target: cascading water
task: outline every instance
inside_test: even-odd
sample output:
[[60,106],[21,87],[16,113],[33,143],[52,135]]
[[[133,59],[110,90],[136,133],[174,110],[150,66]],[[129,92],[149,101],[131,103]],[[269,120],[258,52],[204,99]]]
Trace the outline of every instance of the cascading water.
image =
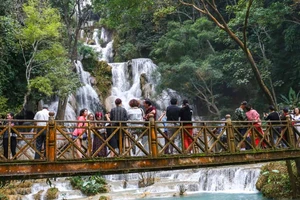
[[[142,59],[134,59],[130,62],[118,63],[109,63],[110,66],[112,66],[112,83],[113,81],[111,96],[110,98],[114,99],[117,98],[121,98],[123,102],[123,106],[126,108],[129,108],[128,102],[132,99],[142,99],[146,97],[150,97],[154,95],[155,87],[157,80],[151,76],[156,69],[156,65],[149,59],[145,59],[141,58]],[[142,86],[141,81],[141,75],[146,79],[148,83],[147,83]],[[110,106],[112,107],[115,105],[111,104]],[[142,94],[144,90],[144,95]]]
[[76,95],[76,101],[78,110],[83,108],[87,108],[90,111],[94,112],[102,110],[101,103],[99,99],[98,95],[91,85],[91,78],[90,73],[87,72],[83,70],[83,67],[81,62],[77,61],[75,64],[78,75],[79,74],[81,82],[84,85],[77,90]]
[[[93,36],[92,34],[92,39],[95,43],[95,45],[88,45],[86,42],[86,46],[88,46],[94,49],[94,51],[98,53],[99,55],[99,60],[110,62],[112,61],[113,54],[112,49],[113,51],[113,42],[111,34],[111,32],[103,27],[101,29],[100,38],[99,35],[99,29],[94,29]],[[88,39],[87,40],[88,42]]]
[[[222,193],[256,193],[258,192],[255,187],[256,182],[260,173],[261,164],[252,164],[254,165],[242,166],[230,166],[214,168],[198,169],[178,170],[172,171],[152,172],[148,174],[144,173],[144,177],[150,176],[155,177],[155,182],[153,185],[143,188],[138,188],[137,186],[141,176],[140,174],[114,175],[104,176],[110,183],[112,192],[111,197],[114,199],[131,199],[145,197],[158,197],[162,198],[175,196],[179,196],[180,190],[184,189],[186,194],[190,194],[207,192]],[[124,181],[126,181],[126,188],[124,188]]]

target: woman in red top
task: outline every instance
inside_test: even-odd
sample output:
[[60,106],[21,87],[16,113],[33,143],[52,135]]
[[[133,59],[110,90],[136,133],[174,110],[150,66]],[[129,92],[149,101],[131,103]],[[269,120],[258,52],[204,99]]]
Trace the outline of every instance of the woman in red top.
[[[75,141],[74,143],[75,143],[80,150],[82,146],[82,141],[84,134],[86,130],[86,128],[82,128],[80,127],[88,126],[87,123],[83,123],[82,121],[86,121],[86,118],[88,114],[88,110],[86,108],[82,109],[80,111],[79,117],[76,119],[81,122],[78,122],[76,127],[72,134],[72,136]],[[82,156],[81,152],[77,149],[76,150],[77,158],[82,158]]]
[[[264,133],[261,127],[261,123],[260,114],[248,104],[245,108],[246,110],[246,115],[249,122],[250,120],[253,124],[253,125],[258,132],[262,135],[264,134]],[[258,145],[260,141],[260,137],[255,137],[255,146],[259,146]],[[265,146],[263,142],[262,145],[263,146]]]

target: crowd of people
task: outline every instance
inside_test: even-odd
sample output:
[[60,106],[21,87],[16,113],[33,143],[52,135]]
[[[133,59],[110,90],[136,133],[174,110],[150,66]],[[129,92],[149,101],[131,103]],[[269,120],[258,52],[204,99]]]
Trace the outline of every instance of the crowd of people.
[[[82,141],[85,139],[86,129],[81,127],[87,127],[89,121],[89,126],[99,127],[96,134],[93,135],[92,140],[93,154],[96,156],[108,156],[112,157],[121,150],[124,150],[130,146],[132,150],[131,153],[137,155],[144,155],[140,150],[138,154],[136,151],[136,145],[131,143],[123,128],[113,134],[114,128],[108,126],[116,127],[120,126],[127,127],[127,129],[136,140],[138,138],[142,141],[138,141],[146,150],[148,147],[148,136],[139,137],[143,129],[138,127],[144,126],[144,122],[149,121],[151,114],[155,120],[162,121],[173,122],[175,123],[166,123],[165,132],[166,136],[165,143],[170,143],[171,138],[174,134],[175,128],[171,128],[176,124],[176,121],[188,121],[182,124],[187,127],[184,136],[184,148],[186,151],[192,142],[192,124],[189,122],[192,121],[192,110],[189,105],[187,100],[183,100],[181,108],[177,104],[177,99],[172,98],[170,102],[171,103],[157,120],[157,110],[150,99],[146,99],[142,102],[136,99],[131,99],[129,102],[129,109],[125,109],[122,104],[122,100],[118,97],[115,101],[115,107],[113,108],[107,113],[105,115],[101,112],[92,113],[88,114],[88,110],[85,108],[81,110],[78,119],[77,128],[73,131],[72,135],[76,145],[79,147],[76,152],[78,158],[82,158],[82,154],[79,150],[82,145]],[[165,150],[165,154],[173,154],[173,145],[169,145]],[[109,137],[108,143],[110,147],[108,148],[103,148],[103,141]],[[122,142],[119,141],[120,138],[124,138]],[[119,147],[121,143],[124,147]],[[123,136],[119,136],[120,132]]]
[[[156,121],[161,121],[164,126],[163,133],[165,145],[164,150],[164,154],[173,154],[177,152],[173,149],[180,146],[180,140],[182,140],[182,148],[185,153],[192,153],[193,129],[192,119],[193,111],[186,99],[183,100],[181,106],[178,105],[178,101],[175,97],[170,100],[170,104],[157,119],[157,110],[149,98],[142,101],[135,99],[130,99],[129,104],[130,108],[126,110],[122,104],[122,100],[118,97],[115,101],[115,107],[105,114],[99,111],[92,113],[85,108],[81,109],[77,118],[78,123],[72,134],[72,138],[76,147],[75,153],[77,158],[82,158],[82,142],[87,139],[87,127],[93,128],[97,131],[91,134],[92,148],[93,155],[97,157],[113,157],[118,153],[126,148],[131,147],[131,154],[143,155],[143,153],[138,154],[136,150],[136,144],[132,144],[130,140],[123,129],[114,133],[115,127],[123,126],[127,129],[135,139],[140,139],[139,143],[145,148],[149,148],[147,135],[140,137],[139,136],[143,131],[143,127],[148,120],[153,116]],[[262,122],[260,114],[246,101],[243,101],[238,108],[235,109],[232,119],[235,123],[237,134],[246,139],[241,142],[240,150],[246,150],[251,148],[251,134],[255,134],[255,145],[265,146],[261,139],[265,133],[262,127]],[[289,115],[293,121],[296,133],[294,138],[298,140],[300,133],[300,115],[299,108],[295,108],[291,114],[286,107],[281,112],[277,112],[274,106],[269,106],[269,112],[263,114],[262,118],[273,125],[272,142],[277,143],[277,138],[281,136],[284,129],[280,126],[286,123],[286,116]],[[35,125],[39,127],[35,131],[38,135],[35,143],[36,149],[34,158],[39,159],[46,156],[46,151],[42,152],[42,148],[46,146],[46,135],[47,131],[45,127],[49,118],[48,104],[44,104],[41,110],[34,115]],[[14,158],[16,154],[17,138],[17,134],[9,129],[3,133],[3,143],[4,157],[8,158],[9,151]],[[16,124],[13,120],[14,114],[10,112],[6,115],[7,120],[4,125],[9,124],[11,128]],[[182,138],[178,135],[178,121],[184,126]],[[249,122],[256,129],[255,133],[249,132]],[[109,148],[104,144],[107,139]],[[282,139],[281,145],[286,146]],[[120,137],[123,141],[120,142]]]
[[[236,121],[237,129],[239,134],[247,139],[243,142],[241,146],[241,150],[245,150],[250,149],[251,138],[251,134],[254,134],[255,142],[255,146],[259,145],[263,148],[266,147],[265,142],[261,142],[261,137],[262,138],[264,134],[264,130],[262,128],[262,121],[259,113],[253,108],[251,104],[247,103],[247,101],[243,101],[240,105],[235,111],[232,119]],[[295,139],[298,140],[300,132],[300,117],[299,108],[295,108],[291,113],[288,108],[283,108],[281,112],[276,111],[274,106],[270,105],[268,109],[269,109],[269,113],[263,113],[262,118],[268,123],[272,125],[271,134],[270,133],[271,139],[271,143],[278,145],[277,142],[279,143],[279,146],[284,147],[286,146],[285,140],[287,139],[286,132],[286,126],[287,114],[293,122],[295,133]],[[255,129],[255,131],[251,131],[247,128],[249,123],[251,123]],[[278,137],[282,137],[279,141]]]

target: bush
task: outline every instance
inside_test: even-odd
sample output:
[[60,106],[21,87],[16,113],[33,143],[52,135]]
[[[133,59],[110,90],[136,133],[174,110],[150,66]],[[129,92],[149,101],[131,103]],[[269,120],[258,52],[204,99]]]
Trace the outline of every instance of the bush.
[[73,188],[81,190],[82,193],[88,196],[94,195],[100,193],[104,193],[108,192],[106,180],[103,177],[99,176],[93,176],[89,177],[72,177],[70,181]]

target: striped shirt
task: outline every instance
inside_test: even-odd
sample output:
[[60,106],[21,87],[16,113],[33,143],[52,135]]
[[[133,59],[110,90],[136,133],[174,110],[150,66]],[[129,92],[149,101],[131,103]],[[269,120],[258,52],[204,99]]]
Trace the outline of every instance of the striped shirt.
[[118,107],[113,108],[110,113],[110,117],[111,121],[127,121],[128,119],[127,113],[126,109],[120,106],[116,106]]

